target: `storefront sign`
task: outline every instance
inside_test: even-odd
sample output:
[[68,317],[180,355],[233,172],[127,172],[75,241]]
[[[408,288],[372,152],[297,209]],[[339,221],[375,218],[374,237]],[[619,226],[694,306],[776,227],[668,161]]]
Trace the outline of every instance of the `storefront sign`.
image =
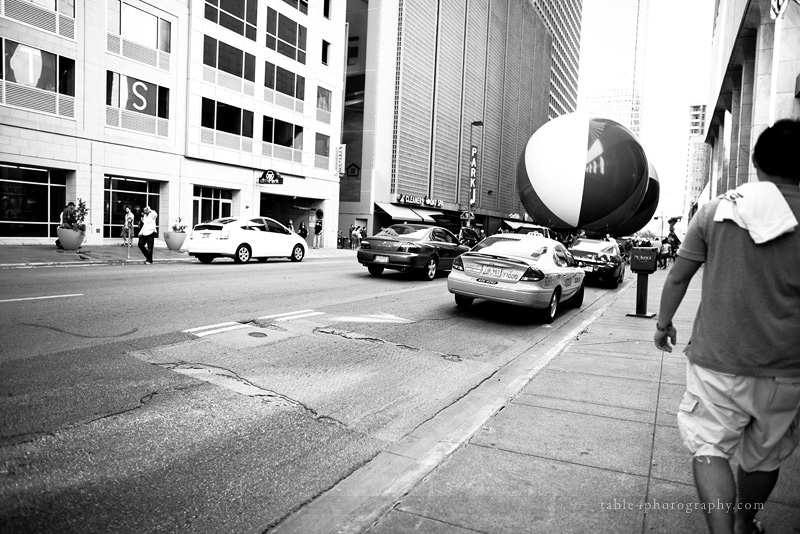
[[426,197],[407,195],[400,194],[402,195],[398,195],[397,202],[401,204],[405,204],[438,208],[442,208],[444,204],[443,200]]
[[469,203],[470,207],[474,206],[476,202],[476,185],[477,179],[478,159],[477,161],[478,147],[474,145],[471,147],[470,162],[470,196]]
[[276,184],[278,185],[283,184],[283,179],[281,175],[277,171],[271,170],[265,170],[262,174],[258,181],[259,184]]
[[345,161],[346,145],[337,145],[336,150],[336,169],[339,176],[343,175],[345,171]]

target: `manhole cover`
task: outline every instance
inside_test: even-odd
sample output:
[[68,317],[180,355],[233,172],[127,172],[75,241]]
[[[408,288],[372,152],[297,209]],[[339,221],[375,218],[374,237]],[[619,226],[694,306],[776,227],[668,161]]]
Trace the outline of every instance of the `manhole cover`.
[[267,334],[262,332],[251,332],[248,334],[252,337],[260,338],[263,337],[267,337]]

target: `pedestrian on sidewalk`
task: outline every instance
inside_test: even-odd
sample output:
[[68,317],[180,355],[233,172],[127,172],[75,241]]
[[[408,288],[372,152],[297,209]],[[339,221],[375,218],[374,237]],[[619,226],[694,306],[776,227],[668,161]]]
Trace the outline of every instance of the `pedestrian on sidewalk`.
[[122,232],[123,241],[122,245],[130,247],[132,246],[132,241],[134,230],[134,216],[131,210],[130,206],[126,206],[125,211]]
[[[654,340],[656,347],[670,353],[678,337],[672,320],[696,271],[703,265],[702,298],[686,353],[688,358],[686,389],[676,417],[684,444],[692,453],[695,484],[711,533],[741,533],[762,532],[756,516],[777,483],[780,465],[796,448],[800,437],[800,270],[800,230],[794,229],[800,216],[800,121],[780,120],[761,134],[753,150],[753,162],[759,181],[746,184],[702,206],[693,219],[664,285]],[[735,480],[729,462],[733,455],[739,464]]]
[[321,235],[323,227],[322,224],[322,219],[317,218],[314,228],[313,248],[318,249],[321,247],[322,243],[322,235]]
[[157,231],[157,227],[156,223],[158,214],[155,211],[151,210],[149,206],[145,206],[143,210],[142,222],[142,226],[139,232],[139,236],[138,247],[142,252],[145,257],[145,264],[153,264],[153,255],[154,243]]

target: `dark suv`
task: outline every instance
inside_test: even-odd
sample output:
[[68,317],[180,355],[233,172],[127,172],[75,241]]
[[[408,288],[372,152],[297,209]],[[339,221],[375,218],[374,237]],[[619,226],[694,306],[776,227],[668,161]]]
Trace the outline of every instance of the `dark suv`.
[[458,234],[459,243],[463,245],[467,246],[471,248],[481,241],[482,239],[479,233],[473,228],[466,227],[462,227]]

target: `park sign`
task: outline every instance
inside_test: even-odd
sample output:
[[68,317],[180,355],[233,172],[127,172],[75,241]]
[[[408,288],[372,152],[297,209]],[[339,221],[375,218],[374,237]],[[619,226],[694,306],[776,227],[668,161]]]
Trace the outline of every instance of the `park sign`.
[[283,184],[283,179],[281,175],[277,171],[271,170],[265,170],[259,178],[258,181],[259,184],[275,185],[275,184],[279,185]]

